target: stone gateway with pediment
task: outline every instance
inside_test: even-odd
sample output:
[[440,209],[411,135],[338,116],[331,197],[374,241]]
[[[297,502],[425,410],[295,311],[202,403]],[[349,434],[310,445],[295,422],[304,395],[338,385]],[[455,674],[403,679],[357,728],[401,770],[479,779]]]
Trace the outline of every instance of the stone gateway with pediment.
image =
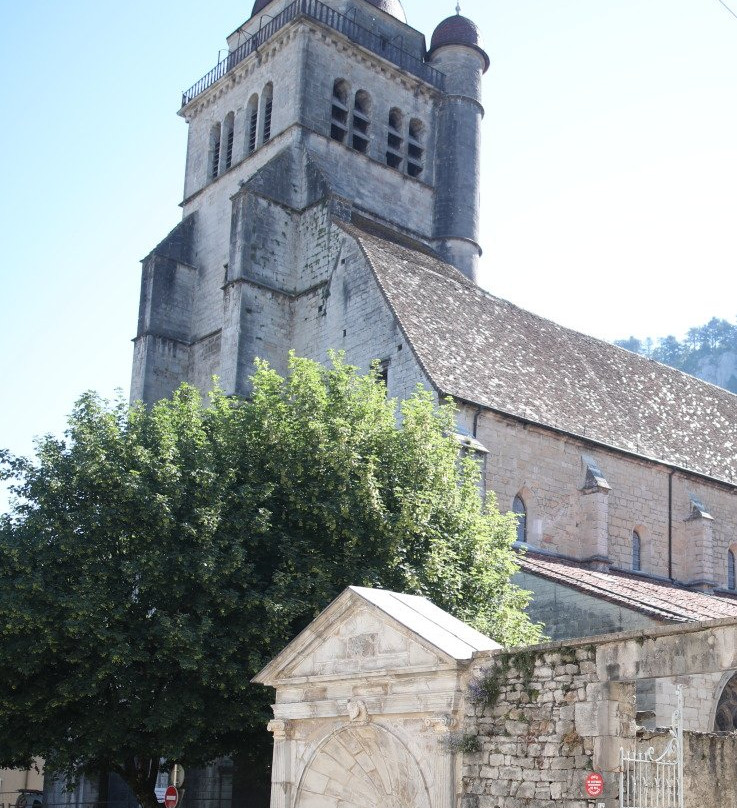
[[[621,760],[665,760],[674,741],[667,728],[677,707],[684,802],[647,802],[657,789],[657,776],[643,765],[627,775],[625,804],[637,793],[643,800],[636,805],[674,808],[737,808],[737,733],[713,732],[713,724],[730,729],[737,665],[737,622],[734,618],[693,626],[670,627],[537,646],[509,652],[421,598],[377,590],[349,587],[254,680],[275,688],[272,808],[589,808],[585,782],[594,771],[602,774],[605,785],[599,801],[607,808],[618,806]],[[479,693],[493,693],[494,700],[479,698]]]
[[465,675],[474,652],[499,648],[496,643],[437,608],[423,598],[361,588],[348,588],[254,680],[276,688],[275,718],[270,725],[274,738],[272,808],[431,808],[453,804],[460,782],[459,758],[452,750],[452,738],[462,719]]

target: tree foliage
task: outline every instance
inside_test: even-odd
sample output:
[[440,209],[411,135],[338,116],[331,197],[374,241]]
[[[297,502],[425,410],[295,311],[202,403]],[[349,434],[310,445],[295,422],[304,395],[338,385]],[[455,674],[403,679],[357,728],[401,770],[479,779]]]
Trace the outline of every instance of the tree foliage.
[[196,765],[249,748],[254,756],[265,750],[269,694],[249,683],[250,678],[347,585],[377,586],[422,595],[509,645],[537,640],[540,631],[522,613],[528,596],[508,582],[514,570],[515,517],[498,515],[492,498],[481,504],[477,463],[458,454],[451,406],[435,407],[429,393],[420,391],[400,405],[400,419],[375,373],[363,377],[336,357],[330,369],[292,356],[287,380],[259,363],[250,400],[235,400],[215,391],[206,407],[190,386],[150,408],[108,403],[89,393],[77,402],[64,438],[40,440],[34,460],[1,456],[4,479],[14,479],[15,508],[0,524],[0,766],[24,766],[34,756],[44,757],[48,770],[73,780],[81,775],[113,770],[125,779],[143,805],[153,805],[153,788],[160,760]]

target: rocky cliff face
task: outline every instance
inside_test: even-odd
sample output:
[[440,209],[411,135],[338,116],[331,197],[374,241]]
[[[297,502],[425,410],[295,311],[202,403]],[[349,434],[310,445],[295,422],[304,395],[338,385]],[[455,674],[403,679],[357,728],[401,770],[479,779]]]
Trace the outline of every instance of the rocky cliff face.
[[682,368],[696,377],[737,393],[737,352],[730,350],[705,354],[695,360],[693,368],[687,367]]
[[618,346],[678,369],[737,394],[737,326],[722,319],[713,318],[708,323],[700,327],[690,328],[682,342],[672,335],[656,340],[649,338],[642,340],[635,337],[614,341]]

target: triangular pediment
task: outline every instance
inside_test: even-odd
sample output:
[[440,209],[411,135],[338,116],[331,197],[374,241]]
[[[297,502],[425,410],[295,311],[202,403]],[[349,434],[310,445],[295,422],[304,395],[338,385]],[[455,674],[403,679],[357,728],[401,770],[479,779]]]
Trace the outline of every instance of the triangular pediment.
[[[403,601],[390,602],[392,593],[382,593],[390,603],[384,608],[360,593],[368,594],[371,590],[348,589],[274,659],[253,681],[274,686],[289,682],[377,675],[388,672],[405,673],[454,669],[463,658],[457,653],[458,643],[465,642],[454,636],[448,637],[447,624],[433,622],[436,612],[447,620],[455,620],[419,597],[407,600],[427,604],[430,617],[415,612]],[[477,633],[455,621],[465,631]]]
[[317,677],[377,672],[377,671],[435,667],[449,662],[392,624],[392,619],[383,615],[370,604],[354,609],[338,623],[331,626],[331,631],[306,654],[285,668],[284,673],[288,678]]

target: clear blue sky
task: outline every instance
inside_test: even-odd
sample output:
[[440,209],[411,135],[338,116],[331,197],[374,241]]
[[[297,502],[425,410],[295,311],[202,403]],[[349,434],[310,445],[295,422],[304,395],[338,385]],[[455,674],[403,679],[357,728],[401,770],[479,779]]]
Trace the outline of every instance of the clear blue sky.
[[[494,293],[573,328],[605,338],[676,335],[717,315],[734,321],[737,200],[737,20],[715,0],[465,0],[462,11],[481,25],[493,64],[485,80],[483,207],[484,285]],[[140,259],[178,222],[187,125],[176,115],[182,91],[213,66],[226,35],[248,17],[252,2],[167,0],[102,3],[97,0],[28,0],[21,4],[6,3],[0,28],[2,192],[0,196],[1,274],[0,446],[28,453],[33,435],[60,431],[76,396],[90,387],[110,396],[117,386],[127,394],[137,311]],[[403,0],[410,23],[429,34],[436,23],[453,12],[456,0]]]

